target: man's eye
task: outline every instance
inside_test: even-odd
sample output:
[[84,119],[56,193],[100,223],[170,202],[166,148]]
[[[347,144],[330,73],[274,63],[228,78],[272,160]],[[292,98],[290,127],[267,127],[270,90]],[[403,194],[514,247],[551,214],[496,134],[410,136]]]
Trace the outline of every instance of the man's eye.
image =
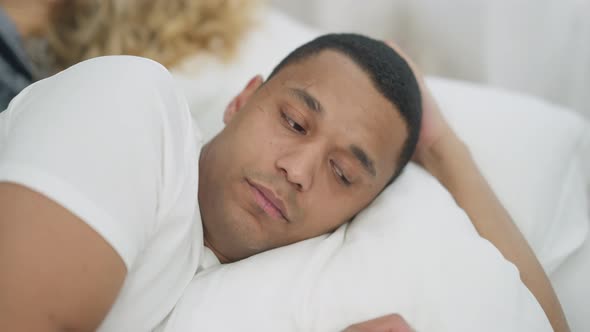
[[352,184],[351,183],[345,175],[344,173],[338,166],[334,161],[330,161],[332,168],[336,177],[338,178],[339,182],[347,186],[349,186]]
[[298,133],[303,134],[307,133],[306,132],[306,131],[301,125],[296,122],[283,112],[281,112],[281,116],[292,129]]

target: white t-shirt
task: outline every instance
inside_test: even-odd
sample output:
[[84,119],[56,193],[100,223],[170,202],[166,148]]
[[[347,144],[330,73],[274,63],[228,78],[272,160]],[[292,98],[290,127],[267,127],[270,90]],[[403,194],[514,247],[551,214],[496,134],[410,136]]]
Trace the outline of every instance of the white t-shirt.
[[39,192],[58,203],[80,218],[101,235],[119,254],[128,270],[124,284],[113,306],[98,331],[150,331],[165,319],[196,272],[203,249],[202,228],[197,198],[198,182],[198,155],[202,144],[200,135],[191,117],[184,97],[176,92],[172,78],[164,67],[148,59],[126,56],[98,58],[81,63],[55,76],[32,85],[15,98],[6,111],[0,114],[0,180],[18,183]]

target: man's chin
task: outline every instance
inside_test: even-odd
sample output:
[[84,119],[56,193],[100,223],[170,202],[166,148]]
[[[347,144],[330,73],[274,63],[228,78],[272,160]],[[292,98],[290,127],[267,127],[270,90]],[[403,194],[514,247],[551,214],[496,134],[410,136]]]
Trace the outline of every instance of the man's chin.
[[261,252],[267,250],[265,244],[268,240],[265,236],[259,222],[252,217],[247,218],[241,218],[240,221],[233,224],[228,227],[220,228],[215,227],[204,231],[204,245],[210,249],[222,263],[231,263],[251,256]]

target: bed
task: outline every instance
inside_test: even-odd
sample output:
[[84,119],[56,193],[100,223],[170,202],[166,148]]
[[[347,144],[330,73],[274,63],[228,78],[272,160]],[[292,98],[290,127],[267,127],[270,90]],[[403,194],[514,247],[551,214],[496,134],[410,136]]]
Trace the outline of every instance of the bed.
[[[490,243],[478,237],[465,214],[435,180],[416,165],[410,165],[397,182],[356,218],[333,233],[267,252],[233,264],[213,267],[197,274],[185,294],[160,330],[167,331],[195,330],[200,331],[338,331],[349,324],[393,312],[400,313],[419,331],[551,331],[548,323],[536,301],[520,281],[516,268],[505,260]],[[529,242],[551,279],[573,331],[590,331],[590,241],[588,237],[590,222],[590,126],[587,120],[567,109],[523,95],[470,83],[428,76],[427,81],[450,123],[470,148],[482,172]],[[227,103],[254,74],[261,73],[267,76],[277,62],[294,48],[320,34],[277,11],[260,12],[259,23],[242,41],[237,57],[228,63],[206,55],[194,56],[173,70],[174,79],[187,96],[191,111],[206,139],[213,137],[222,127],[222,113]]]

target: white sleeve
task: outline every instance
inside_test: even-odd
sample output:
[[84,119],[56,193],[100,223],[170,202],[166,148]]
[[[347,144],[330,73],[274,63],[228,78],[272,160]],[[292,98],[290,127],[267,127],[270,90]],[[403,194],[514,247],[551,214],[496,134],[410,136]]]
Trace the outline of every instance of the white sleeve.
[[157,216],[165,173],[164,150],[170,143],[164,139],[170,133],[163,130],[170,121],[165,112],[184,106],[180,97],[175,93],[170,75],[161,65],[146,59],[125,56],[98,58],[81,63],[55,76],[32,85],[16,97],[3,116],[4,129],[0,130],[0,181],[17,183],[43,194],[69,210],[98,232],[119,254],[129,270],[143,246],[157,227]]

